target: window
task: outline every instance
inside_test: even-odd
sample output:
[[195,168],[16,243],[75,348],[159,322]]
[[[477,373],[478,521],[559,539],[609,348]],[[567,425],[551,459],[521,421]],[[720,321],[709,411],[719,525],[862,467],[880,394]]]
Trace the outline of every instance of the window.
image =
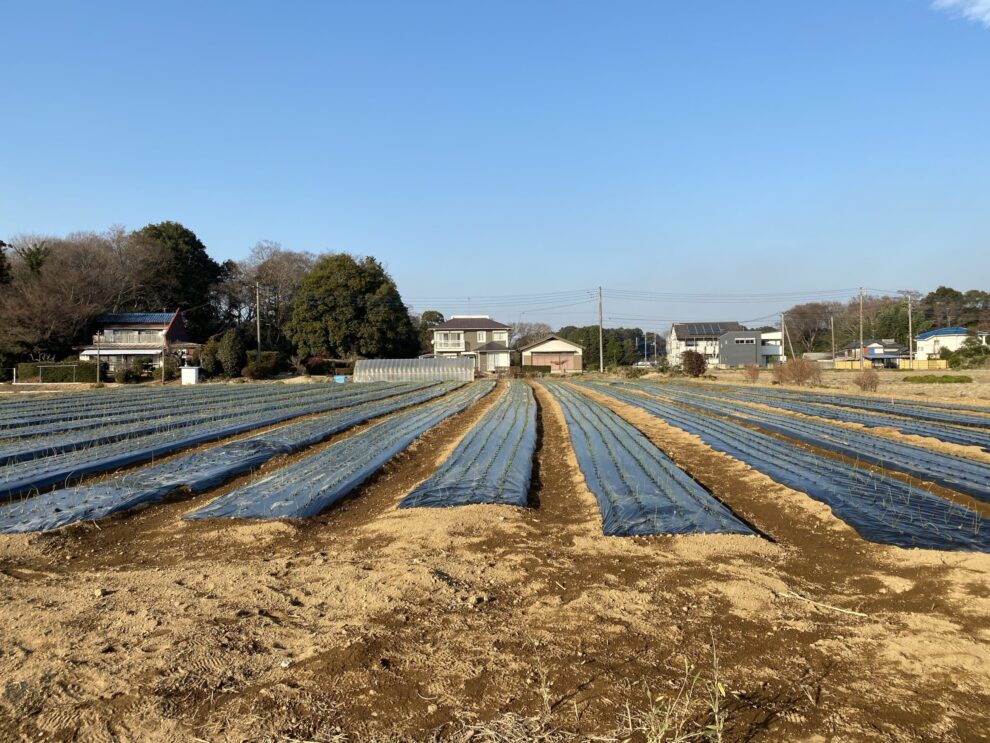
[[493,336],[493,341],[504,342],[508,342],[508,331],[504,330],[499,331],[494,331]]
[[737,338],[733,340],[735,344],[751,344],[755,345],[755,338]]
[[477,334],[477,341],[481,343],[484,343],[486,339],[486,332],[484,331],[478,331]]

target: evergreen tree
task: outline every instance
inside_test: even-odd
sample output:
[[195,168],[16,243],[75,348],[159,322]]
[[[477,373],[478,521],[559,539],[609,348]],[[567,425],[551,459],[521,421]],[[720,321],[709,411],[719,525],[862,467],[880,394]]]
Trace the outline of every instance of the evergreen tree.
[[286,334],[303,357],[322,354],[332,358],[383,357],[407,357],[416,355],[419,350],[419,335],[392,279],[374,258],[367,257],[359,259],[347,254],[330,254],[318,259],[312,271],[304,277],[293,300],[291,317],[286,327]]

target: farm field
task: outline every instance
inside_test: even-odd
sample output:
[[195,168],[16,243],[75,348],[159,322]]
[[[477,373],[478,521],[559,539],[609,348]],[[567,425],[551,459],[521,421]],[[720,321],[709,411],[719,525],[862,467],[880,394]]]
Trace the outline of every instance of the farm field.
[[674,740],[677,729],[702,741],[980,741],[990,737],[990,399],[946,393],[857,396],[834,384],[821,392],[750,385],[722,373],[714,384],[596,377],[570,381],[224,387],[182,392],[168,420],[141,413],[162,404],[160,392],[144,389],[0,399],[0,546],[0,740],[322,741],[433,740]]

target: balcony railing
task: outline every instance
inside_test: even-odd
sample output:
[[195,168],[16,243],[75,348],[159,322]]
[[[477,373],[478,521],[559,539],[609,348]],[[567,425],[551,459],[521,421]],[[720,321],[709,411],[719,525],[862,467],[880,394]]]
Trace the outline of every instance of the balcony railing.
[[465,344],[463,340],[459,341],[435,341],[435,352],[460,352],[465,350]]

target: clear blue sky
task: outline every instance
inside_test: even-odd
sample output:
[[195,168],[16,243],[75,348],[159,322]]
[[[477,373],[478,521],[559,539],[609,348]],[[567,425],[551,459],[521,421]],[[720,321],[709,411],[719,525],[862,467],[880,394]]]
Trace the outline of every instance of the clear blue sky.
[[[217,259],[242,258],[256,241],[269,238],[293,249],[349,251],[382,259],[415,309],[490,313],[509,321],[591,322],[595,304],[558,307],[585,297],[567,292],[595,288],[710,294],[810,292],[863,285],[885,289],[990,288],[990,10],[985,0],[830,0],[826,2],[700,1],[692,2],[431,2],[275,3],[5,2],[1,7],[0,238],[176,220],[194,229]],[[618,300],[613,294],[605,309],[613,324],[656,326],[671,320],[751,319],[792,304],[784,298],[722,304]],[[482,296],[539,295],[547,299],[485,301]]]

